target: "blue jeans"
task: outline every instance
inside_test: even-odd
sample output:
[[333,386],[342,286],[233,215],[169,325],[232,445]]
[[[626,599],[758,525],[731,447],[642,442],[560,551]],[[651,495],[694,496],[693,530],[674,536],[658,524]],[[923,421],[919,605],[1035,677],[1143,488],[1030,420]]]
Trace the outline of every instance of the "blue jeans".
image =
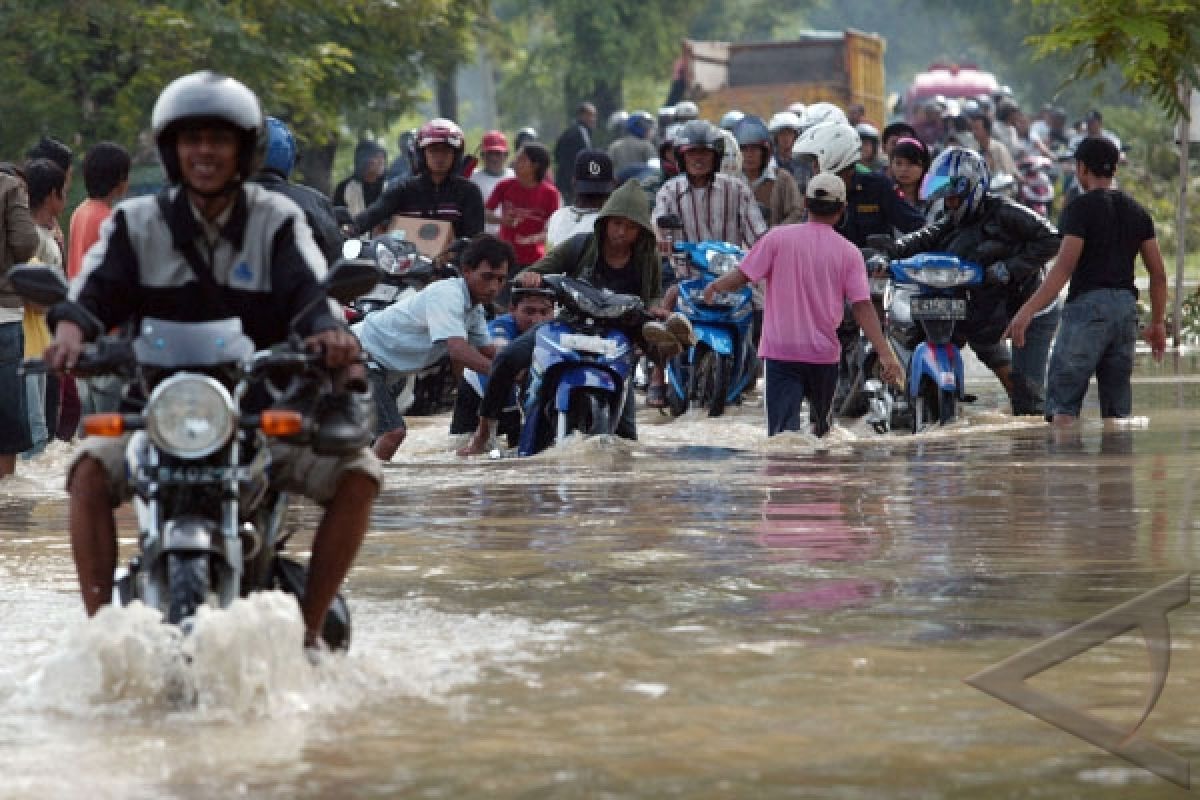
[[1073,299],[1064,306],[1059,332],[1050,361],[1045,412],[1048,419],[1058,414],[1078,417],[1092,376],[1097,378],[1101,414],[1103,418],[1128,417],[1132,414],[1132,393],[1131,380],[1138,329],[1137,301],[1131,291],[1120,289],[1095,289]]
[[372,365],[368,370],[368,378],[376,410],[376,434],[379,435],[407,427],[397,405],[397,399],[403,390],[405,382],[410,377],[409,373],[391,371]]
[[[1056,301],[1051,310],[1033,318],[1025,334],[1025,346],[1012,348],[1013,414],[1043,414],[1047,369],[1051,346],[1059,327],[1061,315],[1061,304]],[[1024,394],[1018,389],[1018,385],[1024,389]]]
[[27,409],[27,392],[24,380],[16,373],[23,359],[24,343],[22,322],[0,323],[0,398],[4,398],[0,405],[0,455],[14,455],[28,450],[32,446]]

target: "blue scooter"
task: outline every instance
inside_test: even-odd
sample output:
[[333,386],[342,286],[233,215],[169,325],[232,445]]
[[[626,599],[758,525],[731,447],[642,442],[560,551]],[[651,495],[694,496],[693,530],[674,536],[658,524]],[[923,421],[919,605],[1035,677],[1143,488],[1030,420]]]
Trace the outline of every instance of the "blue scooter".
[[741,248],[725,242],[705,241],[697,243],[675,242],[672,249],[683,256],[688,270],[695,276],[680,281],[676,309],[689,318],[697,340],[696,344],[671,360],[667,366],[667,401],[672,415],[678,416],[686,412],[691,405],[706,409],[710,417],[720,416],[728,403],[736,403],[744,392],[754,385],[758,364],[753,336],[753,291],[748,285],[736,291],[717,294],[711,304],[704,301],[703,291],[706,286],[721,276],[737,269],[745,253]]
[[[911,430],[916,433],[934,424],[945,424],[956,420],[958,404],[966,399],[963,360],[952,339],[957,324],[966,318],[969,288],[983,283],[984,268],[946,253],[926,253],[891,262],[892,285],[884,302],[888,318],[887,334],[908,374],[905,399],[911,418]],[[877,381],[869,381],[868,390],[877,393],[889,391]],[[872,402],[873,413],[878,407]]]
[[627,331],[640,329],[647,316],[640,297],[611,293],[565,275],[543,276],[543,282],[554,291],[561,309],[559,317],[538,327],[524,410],[524,421],[518,446],[519,456],[533,455],[577,432],[586,435],[614,434],[629,397],[637,351]]

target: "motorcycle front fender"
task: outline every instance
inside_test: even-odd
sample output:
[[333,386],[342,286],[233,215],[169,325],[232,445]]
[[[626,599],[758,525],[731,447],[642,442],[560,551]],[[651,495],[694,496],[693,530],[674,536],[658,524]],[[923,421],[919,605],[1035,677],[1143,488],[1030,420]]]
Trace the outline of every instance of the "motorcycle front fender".
[[555,409],[560,412],[566,412],[569,407],[570,394],[574,391],[580,389],[591,389],[609,392],[615,396],[618,392],[616,379],[609,372],[591,367],[581,365],[568,368],[559,373],[558,380],[555,390]]
[[916,397],[923,378],[928,377],[940,390],[958,392],[963,380],[963,363],[957,347],[952,343],[941,345],[932,345],[927,342],[923,342],[914,350],[909,371],[909,397]]
[[702,324],[693,326],[697,340],[697,344],[704,344],[719,355],[731,357],[734,353],[734,339],[732,333],[724,328]]

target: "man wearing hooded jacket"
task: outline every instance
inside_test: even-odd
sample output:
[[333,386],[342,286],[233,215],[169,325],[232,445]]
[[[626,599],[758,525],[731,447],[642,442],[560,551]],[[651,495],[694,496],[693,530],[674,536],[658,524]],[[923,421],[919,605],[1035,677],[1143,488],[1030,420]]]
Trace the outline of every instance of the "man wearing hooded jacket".
[[[661,264],[647,196],[636,181],[630,180],[611,195],[597,217],[593,233],[578,234],[553,249],[540,260],[517,275],[514,281],[531,289],[542,285],[542,275],[566,274],[600,288],[640,297],[651,314],[662,297]],[[487,451],[499,416],[509,398],[517,376],[531,365],[537,335],[535,327],[519,336],[494,358],[486,392],[480,406],[480,424],[470,442],[457,452],[461,455],[476,455]],[[642,337],[653,345],[657,361],[681,351],[690,332],[675,328],[679,323],[673,319],[670,329],[653,321],[643,326]],[[625,438],[636,439],[636,404],[627,401],[616,433]]]

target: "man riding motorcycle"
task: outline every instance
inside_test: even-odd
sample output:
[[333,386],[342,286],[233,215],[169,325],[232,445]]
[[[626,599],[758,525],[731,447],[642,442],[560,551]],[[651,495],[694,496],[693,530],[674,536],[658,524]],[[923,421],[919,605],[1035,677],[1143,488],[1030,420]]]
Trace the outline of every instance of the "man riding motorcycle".
[[[971,290],[967,308],[967,318],[955,332],[956,344],[968,343],[982,362],[992,370],[1008,392],[1016,414],[1039,413],[1045,375],[1014,376],[1009,348],[1002,336],[1010,317],[1040,286],[1043,267],[1058,251],[1060,237],[1055,227],[1044,218],[1012,200],[988,194],[990,176],[983,157],[970,149],[952,147],[942,152],[932,164],[921,192],[928,201],[944,203],[945,214],[922,229],[894,241],[890,235],[874,237],[867,243],[898,259],[929,251],[946,252],[986,267],[984,284]],[[1039,363],[1045,364],[1044,353]]]
[[[296,314],[312,309],[293,324],[312,349],[324,349],[326,367],[336,369],[354,366],[360,351],[356,338],[333,316],[317,282],[326,265],[301,211],[292,200],[246,181],[261,160],[264,122],[256,96],[239,81],[210,72],[198,72],[179,78],[164,89],[151,114],[155,139],[171,187],[161,195],[134,198],[118,205],[86,259],[82,277],[72,286],[71,301],[54,306],[48,315],[56,336],[44,355],[48,368],[68,372],[78,363],[86,341],[122,324],[152,317],[184,323],[237,317],[258,349],[288,340]],[[325,615],[360,546],[383,475],[378,462],[365,446],[341,456],[316,456],[307,446],[272,445],[271,481],[278,489],[300,492],[326,507],[313,542],[310,570],[302,604],[306,647],[317,647]],[[68,469],[69,531],[86,612],[91,616],[112,599],[117,543],[113,509],[132,495],[123,460],[126,439],[87,439]]]
[[455,238],[472,237],[485,230],[484,199],[478,186],[460,174],[465,148],[463,132],[457,124],[447,119],[434,119],[419,128],[415,145],[415,175],[395,187],[385,190],[375,203],[354,218],[353,231],[364,233],[389,220],[395,213],[452,222]]
[[293,133],[285,123],[274,117],[266,117],[267,143],[262,167],[251,180],[270,190],[286,195],[300,207],[327,262],[331,264],[341,257],[343,237],[337,222],[334,208],[328,197],[317,190],[310,187],[290,182],[289,178],[296,162],[297,148]]

